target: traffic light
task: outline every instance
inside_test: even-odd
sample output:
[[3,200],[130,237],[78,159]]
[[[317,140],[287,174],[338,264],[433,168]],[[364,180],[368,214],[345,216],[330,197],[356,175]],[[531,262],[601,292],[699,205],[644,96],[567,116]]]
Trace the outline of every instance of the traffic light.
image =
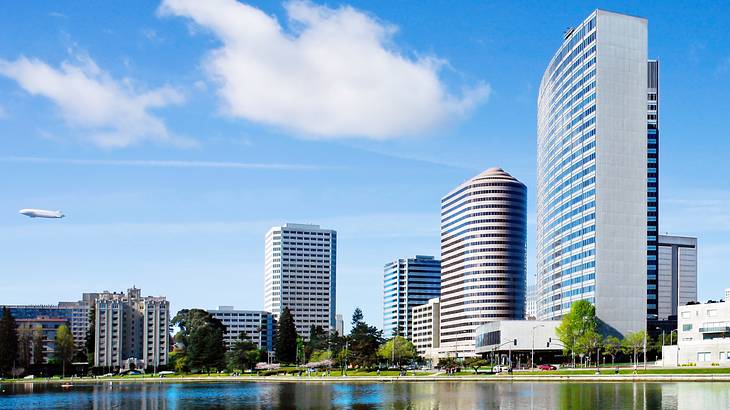
[[517,339],[514,339],[513,342],[513,343],[516,347],[517,343]]

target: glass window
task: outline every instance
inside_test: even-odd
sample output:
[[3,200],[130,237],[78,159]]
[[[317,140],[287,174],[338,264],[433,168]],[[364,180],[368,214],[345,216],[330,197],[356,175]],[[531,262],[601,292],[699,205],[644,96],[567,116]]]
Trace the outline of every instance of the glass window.
[[682,328],[683,331],[691,331],[692,329],[692,324],[684,324]]
[[711,359],[711,353],[709,352],[698,352],[697,355],[697,361],[700,362],[709,362]]

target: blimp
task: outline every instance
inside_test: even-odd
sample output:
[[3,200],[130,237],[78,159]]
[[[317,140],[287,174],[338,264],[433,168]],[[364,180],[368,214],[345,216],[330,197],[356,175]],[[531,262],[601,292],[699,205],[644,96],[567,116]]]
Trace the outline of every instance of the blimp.
[[66,216],[60,211],[55,211],[36,209],[22,209],[18,212],[21,214],[33,218],[52,218],[56,219],[59,218],[63,218]]

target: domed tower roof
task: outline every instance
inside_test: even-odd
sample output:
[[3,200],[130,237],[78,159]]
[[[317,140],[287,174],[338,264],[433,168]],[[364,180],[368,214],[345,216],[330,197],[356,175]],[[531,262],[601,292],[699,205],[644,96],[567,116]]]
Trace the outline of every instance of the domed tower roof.
[[485,170],[478,175],[473,178],[473,180],[486,179],[491,179],[508,180],[516,182],[521,183],[521,182],[505,171],[499,167],[493,167]]

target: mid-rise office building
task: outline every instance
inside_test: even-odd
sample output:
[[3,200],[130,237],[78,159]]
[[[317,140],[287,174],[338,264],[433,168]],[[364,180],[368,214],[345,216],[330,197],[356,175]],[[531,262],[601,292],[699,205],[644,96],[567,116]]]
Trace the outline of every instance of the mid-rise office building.
[[440,345],[440,307],[439,298],[432,298],[425,304],[412,307],[412,342],[418,353],[422,357],[428,360],[434,360],[438,358]]
[[168,364],[170,321],[169,302],[163,297],[141,296],[141,289],[134,288],[128,289],[127,294],[105,292],[98,295],[95,304],[96,311],[95,334],[95,353],[94,363],[96,367],[125,368],[127,363],[133,362],[150,368]]
[[36,352],[34,343],[29,343],[30,353],[30,363],[36,363],[36,355],[40,354],[43,359],[43,363],[49,363],[50,359],[53,359],[55,355],[55,339],[58,328],[63,325],[69,326],[69,321],[66,319],[38,316],[34,318],[26,318],[16,319],[16,324],[19,334],[23,332],[27,332],[30,340],[35,336],[35,332],[41,332],[42,338],[42,352]]
[[677,317],[678,307],[697,301],[697,238],[680,236],[658,235],[658,275],[657,292],[658,320],[662,321]]
[[652,166],[650,152],[655,154],[658,141],[649,127],[656,109],[658,85],[650,77],[652,70],[647,58],[647,20],[640,18],[598,10],[576,27],[568,30],[543,75],[538,98],[537,252],[539,307],[538,319],[559,319],[568,312],[573,302],[586,299],[595,305],[597,314],[610,332],[620,334],[645,329],[650,310],[647,301],[651,283],[647,260],[653,259],[650,236],[656,235],[648,221],[656,221],[656,163]]
[[662,362],[663,366],[691,365],[700,367],[721,366],[730,366],[730,302],[726,301],[717,302],[712,301],[703,304],[695,303],[678,307],[677,345],[663,346],[662,353]]
[[213,317],[219,320],[226,327],[226,331],[224,335],[224,340],[229,349],[232,347],[235,341],[240,339],[243,333],[262,350],[273,351],[274,325],[273,316],[270,312],[255,310],[237,310],[232,306],[219,306],[218,310],[207,310]]
[[85,347],[86,339],[91,322],[91,308],[98,293],[83,293],[81,300],[74,302],[60,302],[56,305],[14,305],[8,306],[11,313],[16,320],[21,319],[33,319],[37,318],[54,319],[61,319],[67,323],[74,338],[76,349],[81,350]]
[[309,335],[311,326],[319,326],[328,331],[335,330],[336,292],[336,262],[337,236],[335,230],[321,229],[319,225],[293,224],[289,223],[284,225],[271,228],[265,236],[265,311],[271,312],[277,321],[284,307],[288,307],[294,318],[298,334],[306,339]]
[[433,298],[439,297],[441,280],[440,261],[431,256],[417,255],[413,258],[401,258],[388,263],[384,266],[383,335],[387,338],[396,335],[400,335],[408,339],[412,339],[412,323],[411,310],[414,306],[423,305]]
[[526,203],[527,191],[526,186],[500,168],[490,168],[456,187],[441,200],[441,285],[440,308],[441,312],[440,335],[441,350],[453,356],[474,355],[475,329],[486,322],[511,319],[518,320],[524,318],[525,310],[526,263]]

